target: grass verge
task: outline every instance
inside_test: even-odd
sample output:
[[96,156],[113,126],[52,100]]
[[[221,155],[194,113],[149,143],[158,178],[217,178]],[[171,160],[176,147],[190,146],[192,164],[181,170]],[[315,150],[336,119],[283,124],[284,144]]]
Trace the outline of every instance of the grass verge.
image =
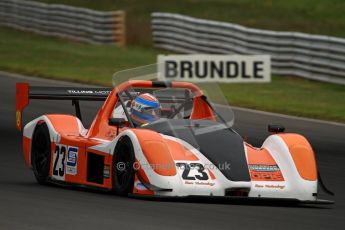
[[230,104],[249,108],[306,117],[318,119],[324,119],[342,122],[345,122],[345,86],[319,82],[293,77],[281,77],[273,76],[271,84],[222,84],[221,87]]
[[101,84],[111,84],[111,77],[114,72],[125,69],[152,63],[156,61],[157,50],[153,49],[132,46],[130,47],[118,47],[115,45],[94,45],[70,41],[51,37],[47,37],[6,28],[0,26],[0,65],[1,69],[11,71],[37,76]]
[[[129,46],[125,48],[120,48],[113,45],[92,45],[63,40],[57,38],[47,37],[0,27],[0,69],[15,72],[44,77],[107,85],[111,85],[111,77],[114,72],[133,67],[154,63],[159,50],[134,46]],[[317,82],[291,77],[274,77],[270,84],[221,84],[222,89],[230,104],[239,106],[294,115],[345,122],[345,86]]]

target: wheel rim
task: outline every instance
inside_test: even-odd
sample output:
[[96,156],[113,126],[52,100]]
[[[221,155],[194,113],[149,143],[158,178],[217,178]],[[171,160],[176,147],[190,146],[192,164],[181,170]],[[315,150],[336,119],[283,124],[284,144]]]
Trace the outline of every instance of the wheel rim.
[[49,144],[47,140],[43,134],[38,133],[36,137],[35,143],[34,162],[35,167],[37,171],[37,172],[41,173],[41,172],[46,170],[48,163],[49,165],[48,158]]
[[116,180],[119,186],[122,187],[126,186],[127,183],[131,174],[132,169],[130,157],[128,153],[128,149],[122,147],[120,150],[118,155],[117,158],[115,168],[116,166]]

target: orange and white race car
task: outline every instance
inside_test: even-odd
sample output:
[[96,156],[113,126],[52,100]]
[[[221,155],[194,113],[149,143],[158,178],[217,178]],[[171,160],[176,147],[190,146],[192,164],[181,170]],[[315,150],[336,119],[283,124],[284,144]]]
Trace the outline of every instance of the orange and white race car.
[[[128,79],[120,81],[115,75],[115,81],[120,82],[113,88],[74,88],[38,87],[30,86],[26,83],[16,83],[16,127],[22,130],[22,112],[31,99],[73,100],[76,107],[76,115],[50,114],[43,115],[26,124],[23,130],[23,149],[26,165],[33,170],[35,177],[40,184],[55,183],[109,190],[124,196],[130,195],[145,197],[221,197],[233,199],[260,200],[284,200],[309,203],[332,203],[329,201],[317,199],[318,175],[314,152],[307,140],[299,134],[283,133],[284,129],[280,126],[269,126],[272,133],[259,148],[249,145],[232,127],[234,117],[231,108],[222,104],[218,89],[213,86],[207,88],[207,83],[197,84],[185,82],[172,82],[152,80]],[[105,100],[89,129],[83,127],[78,100]],[[213,95],[216,103],[209,102]]]

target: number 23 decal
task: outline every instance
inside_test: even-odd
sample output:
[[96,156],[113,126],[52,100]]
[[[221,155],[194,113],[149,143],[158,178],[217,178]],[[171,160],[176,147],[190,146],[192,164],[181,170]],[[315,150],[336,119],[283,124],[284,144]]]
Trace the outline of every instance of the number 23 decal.
[[56,145],[54,153],[54,157],[53,172],[53,176],[60,178],[58,177],[64,177],[65,171],[65,162],[66,150],[66,146],[62,145]]
[[[198,163],[186,163],[178,162],[180,163],[176,163],[176,166],[184,171],[182,173],[182,178],[185,180],[207,180],[209,179],[208,175],[205,171],[205,169],[202,164]],[[191,176],[190,173],[191,169],[196,169],[198,173],[197,175]]]
[[65,174],[71,175],[73,176],[77,175],[78,150],[78,147],[72,146],[60,145],[56,145],[54,152],[53,160],[52,175],[53,178],[59,180],[65,180]]

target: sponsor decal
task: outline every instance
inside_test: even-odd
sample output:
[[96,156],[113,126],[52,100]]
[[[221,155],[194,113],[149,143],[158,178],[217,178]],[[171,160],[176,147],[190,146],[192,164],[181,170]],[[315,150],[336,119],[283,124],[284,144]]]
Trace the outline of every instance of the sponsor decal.
[[103,176],[103,177],[107,179],[110,178],[110,165],[104,165]]
[[70,89],[72,90],[68,90],[66,91],[70,94],[98,94],[107,95],[111,93],[111,91],[107,90],[78,90]]
[[282,189],[286,188],[285,187],[284,185],[265,185],[266,188]]
[[266,165],[254,164],[250,164],[249,166],[249,170],[251,170],[259,172],[271,172],[280,171],[280,167],[279,169],[278,165]]
[[207,186],[214,186],[215,184],[214,182],[210,182],[206,181],[208,182],[200,181],[195,181],[197,182],[189,181],[185,181],[184,184],[187,185],[192,185]]
[[78,148],[76,147],[69,147],[68,150],[66,166],[66,174],[72,175],[76,175],[77,173],[77,168],[78,152]]
[[255,188],[268,188],[273,189],[271,188],[276,189],[284,189],[285,187],[285,185],[273,185],[267,184],[265,185],[255,184]]
[[16,121],[17,127],[20,127],[21,125],[21,114],[20,110],[17,110],[16,113]]
[[255,184],[255,187],[258,188],[264,188],[264,186],[263,185]]
[[102,94],[107,95],[111,93],[111,91],[107,91],[98,90],[94,91],[96,94]]
[[136,182],[135,180],[134,186],[136,189],[142,191],[147,190],[147,189],[141,182],[137,180]]
[[252,164],[248,165],[250,173],[251,179],[254,181],[284,181],[284,178],[278,165],[269,165],[255,164]]
[[158,55],[158,70],[160,73],[161,80],[177,80],[195,82],[228,82],[226,83],[235,82],[271,82],[271,73],[270,56],[266,55]]
[[197,181],[196,183],[195,181],[195,185],[202,185],[213,186],[216,184],[213,182],[201,182]]

